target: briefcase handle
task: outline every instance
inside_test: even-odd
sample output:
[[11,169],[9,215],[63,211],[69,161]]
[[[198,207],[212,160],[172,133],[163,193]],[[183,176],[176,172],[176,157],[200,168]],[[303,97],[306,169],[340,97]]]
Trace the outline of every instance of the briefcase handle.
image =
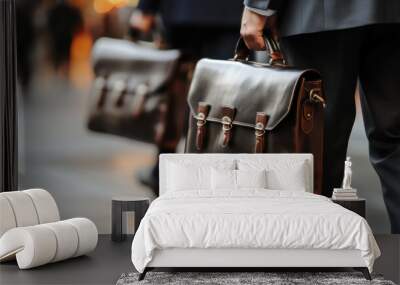
[[[269,33],[265,33],[264,36],[265,43],[266,47],[266,51],[270,59],[269,63],[272,65],[287,65],[287,63],[280,48],[279,43],[274,39],[272,37]],[[243,37],[240,37],[237,43],[235,50],[234,60],[242,60],[247,61],[249,57],[251,51],[250,50],[245,43]]]
[[[155,29],[149,33],[149,37],[150,43],[153,43],[155,47],[159,48],[160,49],[166,49],[167,45],[163,38],[161,34],[157,33]],[[142,43],[147,43],[147,41],[141,41],[140,38],[142,34],[142,32],[138,29],[137,28],[129,27],[128,32],[127,39],[135,43],[144,44]]]

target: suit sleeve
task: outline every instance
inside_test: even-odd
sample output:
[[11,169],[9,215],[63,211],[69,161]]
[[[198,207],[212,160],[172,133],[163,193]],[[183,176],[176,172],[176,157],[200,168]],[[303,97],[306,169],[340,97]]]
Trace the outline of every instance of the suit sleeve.
[[160,5],[161,0],[140,0],[137,7],[140,10],[144,13],[156,14],[159,11]]
[[244,5],[249,9],[253,11],[266,16],[270,16],[272,12],[272,11],[276,12],[280,10],[282,6],[284,6],[286,2],[287,1],[281,0],[244,0]]
[[272,1],[268,0],[244,0],[244,5],[247,7],[254,9],[267,11],[269,9],[270,3]]

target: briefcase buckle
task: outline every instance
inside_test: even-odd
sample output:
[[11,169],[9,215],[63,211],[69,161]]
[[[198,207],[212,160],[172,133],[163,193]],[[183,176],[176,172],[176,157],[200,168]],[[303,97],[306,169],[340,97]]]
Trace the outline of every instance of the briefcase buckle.
[[201,112],[197,114],[197,126],[200,127],[204,126],[206,123],[206,117],[204,113]]
[[263,124],[260,122],[256,124],[255,127],[255,135],[258,137],[260,137],[264,135],[265,133],[265,128],[264,124]]
[[226,116],[225,116],[223,117],[222,118],[223,130],[226,131],[228,131],[232,129],[232,121],[230,117]]
[[324,109],[326,107],[326,103],[324,98],[323,97],[319,95],[321,91],[322,90],[318,88],[314,88],[310,90],[309,97],[312,102],[321,103],[322,103]]

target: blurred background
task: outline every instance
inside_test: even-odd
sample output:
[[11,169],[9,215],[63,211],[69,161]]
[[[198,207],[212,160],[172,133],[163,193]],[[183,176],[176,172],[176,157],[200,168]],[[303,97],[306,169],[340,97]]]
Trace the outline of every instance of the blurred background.
[[[17,30],[19,93],[18,103],[19,129],[19,172],[20,188],[44,188],[51,192],[57,201],[63,218],[79,216],[87,217],[95,222],[100,233],[111,233],[111,197],[123,195],[144,196],[154,198],[154,192],[139,182],[136,174],[138,170],[153,166],[157,149],[152,145],[113,136],[90,132],[87,128],[88,104],[91,85],[94,77],[91,65],[91,51],[94,41],[100,37],[125,38],[128,32],[129,18],[137,4],[138,0],[75,0],[65,1],[43,0],[17,0]],[[368,160],[368,146],[356,93],[357,109],[357,117],[351,138],[348,154],[353,158],[353,187],[357,188],[360,196],[367,199],[367,218],[375,233],[390,233],[390,228],[379,182]]]

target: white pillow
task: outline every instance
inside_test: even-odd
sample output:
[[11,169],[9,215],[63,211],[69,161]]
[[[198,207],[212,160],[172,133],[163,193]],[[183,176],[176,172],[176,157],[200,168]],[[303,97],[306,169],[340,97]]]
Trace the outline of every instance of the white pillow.
[[259,170],[239,170],[241,169],[234,171],[236,172],[236,176],[237,188],[267,188],[267,172],[265,169]]
[[225,190],[235,190],[236,188],[236,170],[228,170],[212,168],[211,173],[211,188],[214,190],[224,189]]
[[296,167],[287,171],[283,171],[278,169],[269,170],[267,173],[268,189],[278,190],[299,191],[306,192],[307,186],[308,184],[305,170],[303,162],[303,166],[299,165]]
[[197,190],[211,190],[211,168],[220,169],[235,169],[235,160],[217,160],[213,161],[207,160],[188,160],[190,159],[180,160],[177,159],[168,161],[166,166],[167,168],[167,177],[166,181],[167,191],[174,191]]
[[273,160],[253,159],[241,159],[237,161],[239,171],[240,170],[256,170],[265,169],[267,178],[267,188],[275,190],[301,191],[305,191],[310,188],[310,184],[308,172],[308,164],[303,160],[290,159],[271,161]]
[[266,188],[266,170],[253,170],[249,171],[245,170],[231,170],[217,169],[213,168],[211,171],[212,190],[238,190],[242,188]]

